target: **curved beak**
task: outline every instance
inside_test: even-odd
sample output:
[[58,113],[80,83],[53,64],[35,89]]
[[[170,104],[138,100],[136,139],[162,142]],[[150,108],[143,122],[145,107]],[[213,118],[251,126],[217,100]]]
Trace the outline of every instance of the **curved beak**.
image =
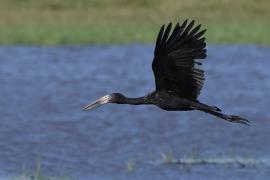
[[107,96],[104,96],[89,104],[84,107],[83,106],[83,110],[90,110],[98,107],[105,104],[110,103],[111,97],[110,95],[105,95]]

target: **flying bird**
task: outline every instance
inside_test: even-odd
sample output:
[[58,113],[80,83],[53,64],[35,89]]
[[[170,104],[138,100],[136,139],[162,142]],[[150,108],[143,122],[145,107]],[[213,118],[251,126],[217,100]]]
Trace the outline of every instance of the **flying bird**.
[[154,58],[152,63],[152,67],[155,79],[156,90],[142,97],[136,98],[129,98],[119,93],[113,93],[102,97],[84,107],[83,110],[90,110],[92,109],[108,103],[125,104],[135,105],[148,104],[155,105],[164,110],[171,111],[181,111],[198,110],[218,117],[230,122],[239,123],[249,125],[249,121],[246,119],[239,116],[223,114],[219,108],[215,106],[210,106],[202,103],[197,99],[203,86],[204,80],[204,71],[198,67],[203,63],[198,61],[206,58],[206,48],[205,37],[202,36],[206,33],[206,29],[201,30],[201,25],[194,26],[194,20],[190,21],[186,20],[181,24],[177,23],[172,30],[172,23],[169,23],[166,27],[163,25],[160,30],[157,37],[154,53]]

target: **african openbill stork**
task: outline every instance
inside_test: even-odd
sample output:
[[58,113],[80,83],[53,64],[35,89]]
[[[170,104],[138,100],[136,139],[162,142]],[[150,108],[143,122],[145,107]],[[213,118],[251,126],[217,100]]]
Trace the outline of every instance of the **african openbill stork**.
[[157,38],[154,53],[154,58],[152,63],[152,67],[155,78],[156,90],[142,97],[136,98],[129,98],[119,93],[113,93],[102,97],[91,103],[83,108],[85,110],[90,110],[94,108],[108,103],[125,104],[137,105],[146,104],[150,104],[155,105],[162,109],[169,111],[178,111],[199,110],[213,115],[228,121],[231,122],[249,125],[249,121],[239,116],[222,114],[220,109],[214,106],[209,106],[198,101],[197,98],[203,85],[204,77],[204,71],[197,67],[202,64],[194,59],[206,59],[206,46],[205,39],[203,36],[207,29],[201,30],[201,25],[194,26],[194,20],[190,22],[186,19],[181,25],[177,23],[171,33],[172,23],[171,23],[166,27],[163,25],[160,30]]

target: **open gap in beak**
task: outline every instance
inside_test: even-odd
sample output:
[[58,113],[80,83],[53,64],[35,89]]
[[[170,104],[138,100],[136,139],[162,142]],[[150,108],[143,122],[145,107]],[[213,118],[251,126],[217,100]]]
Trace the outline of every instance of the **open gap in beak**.
[[83,106],[83,110],[90,110],[98,107],[105,104],[110,103],[111,99],[111,96],[109,95],[105,95],[107,96],[104,96],[89,104],[84,107]]

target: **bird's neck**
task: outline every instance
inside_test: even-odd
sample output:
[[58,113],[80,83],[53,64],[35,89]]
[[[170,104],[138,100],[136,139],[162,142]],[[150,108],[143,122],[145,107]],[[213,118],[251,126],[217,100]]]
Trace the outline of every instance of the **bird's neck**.
[[138,105],[145,104],[149,104],[149,103],[146,98],[146,97],[131,98],[126,97],[123,103],[119,103],[122,104],[127,104]]

